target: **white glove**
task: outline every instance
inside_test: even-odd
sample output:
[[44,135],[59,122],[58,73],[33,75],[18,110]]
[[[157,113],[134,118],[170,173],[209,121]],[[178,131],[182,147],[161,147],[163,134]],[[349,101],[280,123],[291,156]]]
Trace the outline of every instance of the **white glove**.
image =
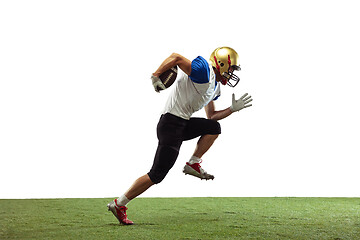
[[156,92],[160,92],[159,91],[158,87],[159,88],[163,90],[167,88],[165,86],[162,82],[159,77],[157,77],[153,75],[151,76],[152,82],[152,83]]
[[247,93],[245,93],[240,99],[236,100],[235,99],[235,95],[233,92],[232,97],[232,104],[230,108],[231,111],[234,112],[239,111],[244,108],[246,108],[252,106],[252,104],[249,104],[252,100],[251,96],[245,97],[249,94]]

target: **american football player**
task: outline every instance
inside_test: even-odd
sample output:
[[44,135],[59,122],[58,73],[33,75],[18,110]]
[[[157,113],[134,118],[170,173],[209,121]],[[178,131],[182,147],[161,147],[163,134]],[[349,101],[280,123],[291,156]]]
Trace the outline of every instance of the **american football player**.
[[[202,156],[208,151],[221,132],[221,128],[218,121],[229,116],[234,113],[251,106],[252,98],[247,93],[237,100],[233,93],[231,105],[227,108],[222,110],[216,110],[214,102],[220,97],[220,85],[227,85],[234,88],[238,83],[240,79],[234,72],[241,70],[240,66],[239,57],[236,51],[229,47],[219,47],[212,52],[209,62],[200,56],[191,61],[177,53],[173,53],[167,58],[163,62],[151,77],[155,91],[166,88],[159,77],[162,73],[177,65],[180,69],[178,72],[177,78],[165,106],[157,126],[158,147],[154,158],[153,165],[148,173],[138,178],[128,190],[121,196],[108,204],[108,208],[122,224],[129,225],[134,223],[126,217],[127,203],[141,194],[153,185],[161,182],[173,166],[178,156],[182,142],[199,137],[195,150],[193,154],[183,168],[183,172],[198,178],[207,180],[214,179],[214,176],[206,172],[200,165]],[[193,113],[204,108],[208,119],[191,117]]]

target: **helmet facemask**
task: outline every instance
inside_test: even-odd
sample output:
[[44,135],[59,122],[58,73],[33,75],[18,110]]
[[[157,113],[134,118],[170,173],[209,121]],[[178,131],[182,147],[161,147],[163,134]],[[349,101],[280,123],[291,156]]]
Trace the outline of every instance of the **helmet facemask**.
[[[220,81],[223,85],[227,85],[231,87],[234,87],[239,83],[240,79],[237,75],[233,74],[236,69],[237,71],[241,70],[240,66],[236,65],[231,65],[231,62],[230,55],[228,55],[228,70],[223,72],[224,73],[220,74],[221,78]],[[218,63],[216,56],[214,56],[214,58],[216,65],[217,70],[221,73],[219,64]]]
[[224,85],[226,84],[231,87],[234,87],[239,83],[240,79],[237,75],[234,74],[234,71],[237,70],[241,70],[240,66],[232,65],[228,71],[229,72],[224,72],[222,76],[222,78],[225,78],[226,80],[225,84]]

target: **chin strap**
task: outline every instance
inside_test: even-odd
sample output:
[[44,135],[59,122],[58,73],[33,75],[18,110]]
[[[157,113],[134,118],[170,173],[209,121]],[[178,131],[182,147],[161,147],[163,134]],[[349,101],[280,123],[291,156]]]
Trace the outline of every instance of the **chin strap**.
[[230,70],[231,66],[231,62],[230,55],[228,55],[228,66],[229,64],[228,70]]
[[220,73],[220,67],[217,60],[216,56],[214,56],[214,59],[216,64],[216,68],[218,71],[220,75],[220,80],[221,84],[226,85],[227,83],[227,79],[224,78]]

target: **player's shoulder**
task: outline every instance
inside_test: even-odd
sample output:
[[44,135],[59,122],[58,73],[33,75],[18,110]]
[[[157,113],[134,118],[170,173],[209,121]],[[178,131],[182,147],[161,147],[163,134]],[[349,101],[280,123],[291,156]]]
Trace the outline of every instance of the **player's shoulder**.
[[192,64],[193,64],[197,67],[209,67],[208,61],[204,58],[201,56],[200,56],[196,57],[196,58],[192,60]]
[[191,63],[191,71],[190,78],[193,82],[201,84],[204,83],[208,83],[210,78],[210,70],[209,63],[201,56],[197,56]]

